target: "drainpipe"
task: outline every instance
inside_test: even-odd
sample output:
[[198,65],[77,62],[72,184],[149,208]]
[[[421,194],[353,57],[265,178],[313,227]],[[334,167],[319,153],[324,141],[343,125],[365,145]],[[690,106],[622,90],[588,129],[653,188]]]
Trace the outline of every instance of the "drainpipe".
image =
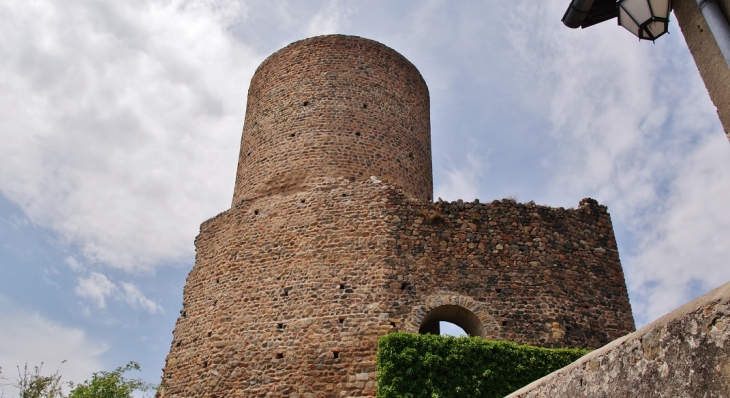
[[716,2],[716,0],[697,0],[698,5],[723,56],[729,68],[730,68],[730,26],[722,11]]
[[571,3],[562,20],[565,25],[570,28],[575,29],[581,26],[581,25],[592,5],[595,0],[572,0]]

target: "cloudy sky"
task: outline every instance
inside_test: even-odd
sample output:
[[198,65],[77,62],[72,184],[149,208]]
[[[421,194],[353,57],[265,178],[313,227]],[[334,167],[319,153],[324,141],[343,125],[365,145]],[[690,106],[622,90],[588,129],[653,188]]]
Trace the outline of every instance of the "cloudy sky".
[[353,34],[377,40],[399,51],[418,67],[430,88],[436,198],[490,201],[506,197],[553,206],[574,207],[586,196],[610,207],[637,325],[645,324],[686,301],[730,280],[730,245],[726,244],[730,221],[725,202],[730,195],[730,147],[676,22],[656,44],[639,41],[612,21],[584,30],[567,30],[560,21],[568,0],[459,1],[235,0],[134,0],[122,2],[91,0],[12,0],[0,2],[0,189],[0,365],[6,378],[16,376],[15,365],[46,363],[43,369],[55,370],[64,359],[61,372],[67,380],[81,381],[97,370],[110,370],[133,359],[142,365],[142,378],[157,383],[181,304],[183,282],[193,263],[193,240],[201,222],[230,207],[248,86],[254,70],[269,54],[295,40],[327,33]]

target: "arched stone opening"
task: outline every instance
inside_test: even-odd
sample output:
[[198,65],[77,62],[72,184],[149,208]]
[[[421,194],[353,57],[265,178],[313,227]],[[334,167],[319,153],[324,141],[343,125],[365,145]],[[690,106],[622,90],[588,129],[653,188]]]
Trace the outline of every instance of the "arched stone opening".
[[419,333],[424,334],[440,334],[440,322],[443,321],[452,323],[460,327],[470,336],[484,337],[484,327],[478,316],[471,311],[461,306],[448,304],[439,306],[428,312],[421,322],[419,328]]
[[[441,291],[423,298],[422,305],[417,305],[412,308],[410,315],[403,325],[401,330],[412,333],[435,333],[440,334],[440,326],[438,322],[443,321],[452,323],[463,329],[468,335],[481,337],[486,339],[499,340],[503,338],[500,325],[489,312],[488,307],[483,303],[476,301],[465,295],[447,291]],[[423,326],[427,325],[426,329],[422,331]],[[454,310],[451,306],[459,308]]]

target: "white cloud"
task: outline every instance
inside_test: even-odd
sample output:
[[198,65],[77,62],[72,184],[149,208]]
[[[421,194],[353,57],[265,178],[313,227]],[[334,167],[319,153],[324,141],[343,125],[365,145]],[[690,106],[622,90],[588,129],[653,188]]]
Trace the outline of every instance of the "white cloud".
[[76,272],[81,272],[84,268],[83,264],[82,264],[72,256],[67,256],[64,260],[64,262],[68,265],[70,269]]
[[57,269],[53,267],[44,268],[42,272],[42,278],[45,283],[50,286],[60,289],[60,286],[55,280],[60,273]]
[[487,168],[484,164],[486,160],[485,154],[477,155],[469,151],[466,156],[466,165],[459,167],[453,166],[448,170],[443,172],[445,175],[441,184],[435,187],[435,197],[447,200],[452,200],[461,199],[469,201],[479,197],[479,177],[483,176]]
[[[133,308],[140,308],[152,314],[162,312],[163,308],[158,304],[144,295],[134,283],[124,282],[120,282],[116,284],[110,280],[105,275],[92,271],[88,278],[78,278],[74,291],[77,296],[90,300],[97,308],[102,309],[106,308],[106,299],[110,297],[124,302]],[[87,315],[91,314],[87,308],[84,312]]]
[[106,308],[106,298],[114,293],[117,289],[116,285],[109,280],[105,275],[96,272],[92,272],[88,278],[78,278],[78,283],[74,290],[75,294],[83,298],[91,300],[97,308]]
[[[0,329],[0,366],[3,372],[3,376],[12,381],[17,375],[17,366],[22,367],[26,363],[31,367],[43,364],[43,374],[46,375],[54,372],[59,366],[64,381],[81,381],[89,377],[92,372],[103,369],[100,357],[107,350],[107,346],[102,342],[90,339],[82,329],[68,327],[48,319],[34,312],[30,313],[23,312],[4,298],[0,297],[0,315],[3,325]],[[7,397],[13,396],[14,391],[11,387],[0,388],[0,396],[3,391]]]
[[640,238],[638,253],[625,261],[636,266],[631,267],[628,274],[632,289],[646,304],[637,308],[637,318],[653,319],[677,307],[701,293],[730,280],[730,267],[726,264],[730,254],[725,231],[730,231],[730,215],[727,211],[727,199],[730,195],[730,181],[727,177],[727,169],[716,166],[728,161],[727,140],[714,130],[712,136],[707,137],[687,157],[686,166],[672,183],[668,197],[656,219],[654,227]]
[[123,298],[132,308],[140,307],[153,314],[162,312],[163,310],[161,306],[146,297],[134,284],[123,282],[121,282],[120,285],[123,291]]
[[192,257],[192,240],[201,221],[228,207],[238,152],[233,142],[239,141],[249,76],[263,58],[232,37],[227,27],[247,14],[240,1],[167,1],[107,3],[88,1],[57,2],[42,0],[27,3],[7,2],[0,4],[0,71],[0,171],[0,193],[20,205],[33,222],[53,229],[68,243],[79,247],[86,260],[131,271],[150,270],[158,264]]
[[341,33],[342,26],[347,23],[348,18],[352,11],[349,1],[330,0],[323,4],[317,13],[310,19],[307,29],[307,36],[315,36],[319,35]]

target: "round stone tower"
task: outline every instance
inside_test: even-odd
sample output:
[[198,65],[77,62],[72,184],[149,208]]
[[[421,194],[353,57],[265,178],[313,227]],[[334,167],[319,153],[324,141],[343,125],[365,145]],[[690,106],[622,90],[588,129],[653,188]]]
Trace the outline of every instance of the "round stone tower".
[[311,38],[292,44],[272,55],[259,67],[251,83],[232,208],[203,223],[195,240],[196,261],[186,280],[182,306],[163,373],[160,397],[268,397],[313,398],[375,397],[377,338],[391,332],[438,333],[441,320],[459,325],[470,335],[550,347],[598,347],[633,330],[634,326],[610,217],[605,208],[590,198],[582,201],[577,209],[557,209],[505,200],[488,203],[433,202],[428,91],[418,70],[402,56],[382,44],[356,37],[335,35]]
[[430,201],[432,193],[432,176],[428,88],[418,70],[404,57],[392,49],[374,41],[352,36],[333,35],[316,37],[296,42],[276,52],[260,65],[251,81],[233,199],[234,205],[241,200],[290,191],[297,187],[310,185],[324,177],[343,177],[353,180],[361,180],[372,176],[403,189],[408,195]]

